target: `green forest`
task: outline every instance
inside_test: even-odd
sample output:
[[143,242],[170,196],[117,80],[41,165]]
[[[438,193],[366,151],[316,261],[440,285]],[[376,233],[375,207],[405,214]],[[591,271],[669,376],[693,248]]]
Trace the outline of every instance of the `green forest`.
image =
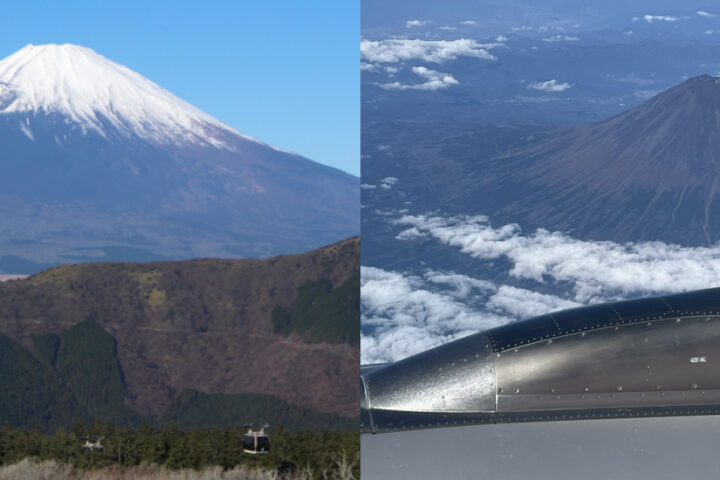
[[175,422],[180,428],[195,428],[220,426],[239,427],[249,422],[267,422],[273,425],[282,425],[290,432],[305,430],[359,430],[358,419],[329,414],[293,405],[271,395],[247,393],[243,394],[209,394],[188,389],[181,392],[158,419],[153,419],[140,415],[124,404],[127,392],[116,356],[116,346],[114,338],[93,320],[85,320],[64,331],[60,335],[46,334],[31,336],[40,359],[5,335],[0,334],[0,413],[0,423],[21,428],[36,426],[46,433],[68,428],[76,421],[90,422],[96,420],[119,425],[139,426],[144,422],[159,426]]
[[298,288],[296,301],[290,311],[280,305],[275,306],[272,313],[272,320],[275,333],[287,335],[294,331],[300,333],[310,342],[346,343],[359,344],[360,336],[358,325],[358,313],[360,309],[360,274],[353,275],[337,288],[333,288],[331,281],[323,276],[316,281],[307,282]]
[[[25,458],[32,457],[44,460],[57,460],[82,469],[96,469],[115,465],[129,467],[144,464],[155,464],[174,469],[199,469],[209,466],[219,466],[227,470],[241,464],[254,468],[272,469],[281,473],[307,470],[333,478],[339,456],[352,460],[354,477],[359,479],[359,466],[355,460],[359,457],[359,431],[333,431],[315,432],[307,430],[291,433],[282,427],[270,428],[271,452],[264,455],[254,455],[243,452],[241,444],[243,429],[229,427],[183,430],[173,423],[157,428],[146,422],[139,427],[117,426],[110,423],[95,422],[90,424],[77,420],[69,430],[60,430],[49,436],[38,426],[31,429],[16,429],[7,425],[0,430],[0,466],[14,464]],[[103,451],[81,451],[85,436],[92,441],[102,436]]]

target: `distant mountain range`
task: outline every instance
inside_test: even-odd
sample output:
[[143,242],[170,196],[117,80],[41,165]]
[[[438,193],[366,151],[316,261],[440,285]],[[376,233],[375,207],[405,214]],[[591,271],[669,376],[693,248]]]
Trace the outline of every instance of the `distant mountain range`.
[[266,421],[292,428],[351,428],[359,412],[357,382],[359,363],[359,241],[357,237],[307,253],[260,260],[199,260],[147,263],[93,263],[56,267],[27,278],[0,283],[0,416],[0,422],[29,427],[35,422],[48,429],[69,426],[75,419],[95,419],[121,424],[136,424],[144,419],[179,422],[183,426],[230,425]]
[[0,273],[32,273],[53,264],[94,260],[137,261],[207,257],[261,257],[309,250],[359,233],[359,182],[356,177],[288,152],[281,151],[228,127],[132,71],[110,61],[87,48],[71,45],[28,46],[0,62],[0,235]]
[[617,242],[657,240],[685,245],[710,245],[720,240],[720,87],[720,79],[703,74],[657,95],[638,107],[600,122],[567,129],[528,144],[479,165],[472,179],[473,187],[462,190],[457,199],[459,205],[472,206],[496,219],[516,221],[526,228],[542,228],[571,232],[574,237],[612,240]]

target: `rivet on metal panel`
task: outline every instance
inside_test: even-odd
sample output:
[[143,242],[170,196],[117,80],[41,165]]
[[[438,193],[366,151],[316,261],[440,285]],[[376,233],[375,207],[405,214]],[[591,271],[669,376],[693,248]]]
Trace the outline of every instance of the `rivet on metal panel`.
[[616,326],[614,329],[615,332],[616,330],[616,333],[619,329],[620,328]]
[[692,389],[697,389],[698,387],[698,385],[694,383],[692,385]]
[[646,326],[648,326],[648,327],[652,325],[652,322],[647,322]]
[[682,320],[679,318],[677,318],[676,321],[676,323],[681,323]]
[[551,393],[555,393],[555,389],[553,388],[551,388],[550,391]]
[[589,391],[589,387],[586,386],[584,389],[585,392],[588,392]]
[[516,387],[514,388],[513,389],[513,393],[518,394],[520,390],[518,389],[520,388]]
[[552,344],[553,342],[553,340],[551,339],[547,341],[547,344]]
[[586,335],[585,331],[584,333],[583,331],[581,334],[581,337],[585,337]]
[[616,388],[618,392],[622,391],[623,389],[624,388],[620,385],[619,384]]

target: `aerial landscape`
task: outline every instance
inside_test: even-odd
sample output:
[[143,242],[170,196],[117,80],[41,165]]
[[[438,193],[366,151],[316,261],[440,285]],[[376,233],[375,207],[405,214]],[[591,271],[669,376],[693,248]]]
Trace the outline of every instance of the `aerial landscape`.
[[[271,29],[250,25],[241,34],[224,26],[275,20],[271,5],[243,10],[238,4],[186,10],[167,17],[161,1],[147,10],[139,4],[117,5],[104,12],[84,9],[80,1],[64,9],[50,8],[23,31],[5,32],[0,45],[0,116],[0,478],[359,478],[359,410],[358,406],[360,278],[359,167],[352,142],[359,134],[326,125],[334,123],[350,130],[357,121],[357,95],[306,86],[303,72],[297,73],[297,84],[276,95],[262,92],[273,83],[264,81],[284,54],[268,59]],[[176,67],[165,62],[180,55],[189,66],[186,82],[170,81],[225,115],[223,122],[154,82]],[[185,36],[161,37],[146,21],[168,33],[190,21],[207,35],[189,50]],[[329,59],[334,73],[325,74],[323,61],[314,65],[312,75],[336,78],[357,74],[357,62]],[[313,104],[315,115],[296,127],[288,97],[299,92]],[[126,29],[145,30],[136,38],[122,40],[101,27],[109,14],[123,21]],[[245,101],[247,127],[275,140],[272,145],[238,130],[238,117],[224,107],[239,108]],[[289,12],[276,26],[285,30],[277,36],[294,35],[304,14]],[[357,16],[340,6],[327,9],[339,24],[357,25]],[[246,66],[231,89],[214,89],[242,60]],[[317,38],[307,37],[297,44],[310,55]],[[23,18],[38,7],[30,3],[15,13]],[[323,164],[294,151],[322,156]],[[328,57],[346,52],[335,43]],[[238,87],[256,82],[251,94]],[[132,70],[125,62],[140,66],[144,74]],[[337,84],[352,92],[351,81]],[[288,68],[298,59],[290,52]],[[288,119],[276,116],[285,107]]]
[[[720,100],[717,27],[720,17],[699,7],[691,11],[643,12],[644,4],[621,7],[620,3],[602,14],[588,4],[566,11],[552,2],[544,9],[529,11],[523,2],[485,3],[474,11],[462,1],[454,12],[438,12],[425,3],[416,9],[397,1],[394,10],[363,2],[362,159],[363,364],[395,360],[470,332],[553,310],[592,303],[717,286],[718,201],[716,184],[717,116]],[[444,73],[446,81],[428,81],[412,72],[421,67]],[[405,18],[412,13],[429,15],[427,19]],[[486,23],[471,15],[492,16]]]
[[[442,7],[434,2],[380,2],[369,0],[362,3],[361,78],[361,218],[362,222],[361,325],[361,358],[366,399],[363,408],[397,410],[404,415],[371,417],[368,432],[436,426],[472,422],[451,405],[451,394],[487,384],[480,365],[474,374],[453,376],[489,348],[501,366],[501,350],[548,338],[540,324],[563,316],[546,313],[587,306],[587,322],[599,321],[601,308],[620,310],[623,301],[719,286],[718,120],[720,109],[720,12],[703,2],[609,2],[600,6],[592,2],[456,1]],[[699,473],[713,453],[700,440],[712,438],[717,416],[703,422],[684,419],[658,423],[635,420],[543,425],[491,425],[362,436],[363,478],[474,478],[481,467],[490,478],[526,478],[542,471],[541,478],[575,478],[580,470],[593,478],[633,476],[672,478],[678,467],[665,459],[668,451],[679,455]],[[559,359],[550,354],[526,362],[528,373],[512,372],[527,383]],[[413,414],[423,398],[441,414],[429,419]],[[488,340],[454,357],[452,345],[468,345],[486,330]],[[667,302],[667,316],[691,314]],[[570,450],[586,463],[570,461],[556,453]],[[609,322],[623,322],[629,317],[615,311]],[[514,343],[493,343],[506,332]],[[565,331],[561,320],[551,321],[554,330]],[[500,384],[493,401],[503,400]],[[617,384],[610,395],[616,395],[625,386]],[[691,449],[673,447],[687,441]],[[535,323],[514,323],[535,317]],[[592,391],[592,383],[577,395]]]

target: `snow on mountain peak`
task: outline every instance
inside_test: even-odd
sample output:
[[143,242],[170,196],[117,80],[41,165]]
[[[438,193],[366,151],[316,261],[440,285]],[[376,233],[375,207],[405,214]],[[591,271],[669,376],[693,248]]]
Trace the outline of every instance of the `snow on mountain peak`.
[[226,147],[227,132],[250,140],[257,141],[227,126],[133,71],[109,60],[88,48],[70,44],[59,45],[53,44],[36,46],[31,44],[0,61],[0,114],[39,112],[63,114],[84,128],[94,131],[107,138],[110,129],[122,136],[136,136],[161,144],[182,142]]

